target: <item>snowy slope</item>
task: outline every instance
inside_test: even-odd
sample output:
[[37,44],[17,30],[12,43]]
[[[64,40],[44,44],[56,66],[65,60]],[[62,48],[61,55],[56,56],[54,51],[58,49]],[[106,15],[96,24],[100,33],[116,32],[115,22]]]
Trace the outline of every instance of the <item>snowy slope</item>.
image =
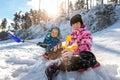
[[93,39],[94,37],[93,42],[94,42],[93,45],[93,51],[97,57],[97,58],[99,61],[109,72],[108,74],[111,74],[109,75],[119,77],[119,79],[117,80],[120,80],[120,41],[119,42],[120,38],[120,21],[116,22],[115,24],[108,28],[102,31],[97,32],[94,34],[93,35]]
[[[0,41],[0,80],[46,80],[44,72],[46,66],[45,62],[46,63],[41,56],[42,52],[43,54],[45,50],[40,47],[36,46],[36,44],[22,43],[16,43],[16,42],[12,40],[9,40],[5,41]],[[80,78],[78,80],[120,80],[120,40],[120,20],[110,27],[102,31],[97,32],[93,34],[93,49],[92,49],[96,56],[98,60],[101,64],[103,66],[97,70],[88,69],[88,71],[81,73],[73,72],[75,73],[68,73],[69,75],[65,75],[67,74],[61,72],[58,76],[57,78],[60,78],[57,80],[61,80],[61,74],[64,79],[65,80],[76,80],[78,79],[72,79],[72,77]],[[36,42],[39,40],[31,40],[31,42]],[[101,69],[103,73],[99,73]],[[69,76],[70,79],[68,79],[68,77],[66,76]],[[67,24],[66,26],[68,26]]]

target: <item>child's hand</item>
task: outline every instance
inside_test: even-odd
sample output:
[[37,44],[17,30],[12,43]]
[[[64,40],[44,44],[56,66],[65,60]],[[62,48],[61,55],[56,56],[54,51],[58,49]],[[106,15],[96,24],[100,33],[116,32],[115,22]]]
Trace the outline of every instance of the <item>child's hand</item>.
[[52,48],[51,51],[55,51],[54,52],[58,50],[59,48],[60,50],[60,46],[62,45],[58,44]]
[[35,45],[39,46],[43,47],[41,46],[48,47],[49,45],[50,44],[46,44],[42,42],[39,42]]
[[43,43],[41,42],[39,42],[35,45],[39,46]]
[[62,58],[66,60],[71,59],[72,55],[73,57],[73,52],[65,49],[65,50],[62,51]]

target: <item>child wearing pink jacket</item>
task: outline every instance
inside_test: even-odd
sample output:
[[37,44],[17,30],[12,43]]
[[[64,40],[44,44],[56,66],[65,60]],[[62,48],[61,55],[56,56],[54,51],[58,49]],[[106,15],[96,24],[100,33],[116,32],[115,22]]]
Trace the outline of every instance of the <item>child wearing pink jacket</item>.
[[82,15],[76,14],[78,15],[73,16],[70,22],[72,29],[72,33],[71,34],[72,38],[69,42],[69,46],[75,43],[76,43],[78,47],[75,51],[74,49],[74,54],[77,54],[82,51],[91,51],[92,41],[91,33],[83,23],[81,16]]

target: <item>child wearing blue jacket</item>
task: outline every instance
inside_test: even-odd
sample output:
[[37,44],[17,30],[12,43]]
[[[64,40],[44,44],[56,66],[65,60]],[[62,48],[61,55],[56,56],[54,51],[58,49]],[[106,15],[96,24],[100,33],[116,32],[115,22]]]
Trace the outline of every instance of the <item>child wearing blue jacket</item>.
[[46,52],[45,51],[45,55],[48,55],[48,53],[50,50],[51,49],[60,43],[62,38],[61,39],[60,29],[58,27],[55,27],[51,28],[51,29],[47,35],[46,36],[43,42],[39,42],[36,44],[44,48],[45,48]]

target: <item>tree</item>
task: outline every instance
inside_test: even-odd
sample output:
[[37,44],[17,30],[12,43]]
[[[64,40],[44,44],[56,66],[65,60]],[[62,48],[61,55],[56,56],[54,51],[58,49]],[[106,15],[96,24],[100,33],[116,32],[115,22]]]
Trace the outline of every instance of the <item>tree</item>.
[[120,3],[120,0],[110,0],[108,1],[116,4]]
[[14,26],[15,24],[14,29],[16,30],[20,29],[19,23],[17,22],[15,22]]
[[89,9],[88,4],[88,0],[86,1],[87,7],[87,11]]
[[21,15],[19,14],[23,11],[18,11],[20,12],[16,12],[14,15],[14,20],[13,18],[14,22],[18,21],[16,22],[20,22]]
[[113,1],[115,2],[116,5],[118,2],[118,0]]
[[68,1],[68,16],[69,14],[69,0]]
[[23,11],[18,11],[20,12],[16,12],[14,15],[14,20],[13,18],[14,24],[14,29],[16,30],[21,28],[20,25],[21,23],[22,25],[22,17],[21,12]]
[[75,3],[75,10],[83,9],[84,7],[84,1],[82,0],[77,0]]
[[36,24],[36,22],[35,11],[31,9],[30,10],[30,15],[32,23],[32,25]]
[[77,1],[76,0],[75,4],[74,8],[75,6],[75,10],[78,10],[79,8],[79,2]]
[[1,23],[1,28],[2,30],[6,28],[7,24],[7,20],[8,19],[4,18]]
[[103,4],[103,0],[101,0],[101,4]]
[[65,10],[64,9],[65,4],[66,3],[62,2],[59,7],[59,15],[62,16],[65,14]]
[[71,1],[70,0],[69,7],[69,12],[72,12],[73,10],[73,5]]
[[32,22],[30,17],[30,13],[26,12],[25,15],[22,16],[23,21],[24,25],[23,27],[22,25],[22,28],[27,29],[32,25]]

